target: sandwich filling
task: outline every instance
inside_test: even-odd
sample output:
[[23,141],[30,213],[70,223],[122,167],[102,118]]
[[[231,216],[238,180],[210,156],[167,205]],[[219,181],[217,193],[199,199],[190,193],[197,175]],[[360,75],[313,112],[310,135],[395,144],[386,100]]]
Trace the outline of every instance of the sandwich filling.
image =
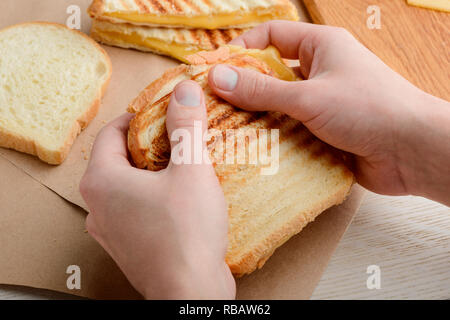
[[236,26],[253,26],[257,24],[276,19],[298,21],[298,16],[295,11],[291,10],[272,9],[270,10],[260,10],[253,13],[241,13],[237,12],[211,15],[185,16],[179,15],[175,16],[165,15],[160,15],[145,13],[145,14],[137,12],[104,12],[103,16],[121,20],[129,23],[155,25],[178,26],[182,26],[194,28],[212,29],[225,28]]
[[263,50],[253,49],[244,49],[240,47],[230,45],[230,53],[244,53],[266,63],[278,76],[278,78],[284,80],[289,81],[293,81],[297,80],[297,76],[292,69],[284,63],[282,59],[278,50],[274,47],[270,46]]
[[136,33],[127,34],[114,31],[104,31],[96,30],[97,35],[104,39],[111,39],[118,44],[121,43],[125,43],[132,44],[139,47],[144,47],[162,54],[171,56],[183,62],[188,63],[188,62],[184,57],[188,55],[193,54],[204,49],[197,46],[172,42],[167,42],[163,40],[155,38],[147,38],[140,35]]

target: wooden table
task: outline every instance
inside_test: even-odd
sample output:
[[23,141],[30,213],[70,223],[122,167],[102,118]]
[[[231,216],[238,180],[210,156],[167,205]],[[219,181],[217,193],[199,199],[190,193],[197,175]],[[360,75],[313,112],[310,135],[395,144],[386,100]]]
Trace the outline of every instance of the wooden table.
[[[311,299],[450,299],[450,208],[419,197],[389,197],[368,193],[358,213],[338,247],[330,262],[328,267]],[[78,297],[39,289],[0,285],[0,299],[70,299]],[[369,265],[379,265],[381,272],[381,289],[367,289],[366,282],[368,276],[366,272]]]

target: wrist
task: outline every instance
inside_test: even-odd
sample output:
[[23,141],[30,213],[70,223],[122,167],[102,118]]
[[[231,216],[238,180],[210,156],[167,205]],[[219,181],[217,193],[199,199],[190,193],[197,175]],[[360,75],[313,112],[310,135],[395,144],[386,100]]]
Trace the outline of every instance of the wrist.
[[450,150],[448,143],[450,136],[450,112],[449,103],[419,90],[415,95],[411,95],[399,125],[397,141],[397,156],[399,172],[408,194],[426,197],[437,201],[444,202],[448,201],[447,191],[450,182],[448,173],[443,172],[448,169],[448,162],[450,158]]
[[157,285],[154,281],[149,283],[145,288],[143,294],[146,299],[188,300],[204,300],[202,299],[226,300],[235,299],[235,281],[227,265],[224,262],[218,265],[205,263],[201,265],[194,266],[187,268],[178,268],[169,273],[165,280],[164,278],[155,279],[158,283]]

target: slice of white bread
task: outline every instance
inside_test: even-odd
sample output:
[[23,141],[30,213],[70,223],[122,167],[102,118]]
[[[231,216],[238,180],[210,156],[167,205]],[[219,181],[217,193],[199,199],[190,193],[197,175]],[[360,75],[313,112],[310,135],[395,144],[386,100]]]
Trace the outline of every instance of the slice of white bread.
[[105,51],[93,40],[81,32],[74,31],[62,25],[44,22],[32,22],[9,27],[0,31],[0,146],[31,154],[50,164],[59,164],[63,162],[80,131],[87,126],[97,113],[101,98],[109,82],[112,70],[111,62]]
[[[298,121],[280,113],[266,112],[249,112],[238,109],[216,96],[209,87],[207,79],[210,68],[217,63],[225,63],[254,70],[274,76],[278,75],[268,65],[278,65],[261,60],[254,57],[268,57],[265,53],[255,50],[240,50],[231,54],[222,48],[215,52],[201,53],[189,58],[193,65],[181,65],[168,71],[161,77],[148,86],[129,106],[129,111],[136,113],[136,117],[131,121],[128,136],[128,146],[133,160],[137,167],[156,171],[166,168],[171,154],[170,145],[165,123],[166,112],[171,94],[176,84],[184,80],[191,79],[197,81],[204,90],[208,119],[208,128],[217,130],[235,141],[236,150],[244,148],[252,155],[262,149],[258,136],[248,137],[248,148],[236,141],[245,141],[245,130],[258,129],[279,130],[279,141],[272,141],[268,147],[271,155],[279,149],[279,168],[272,175],[262,174],[261,169],[266,166],[259,159],[257,164],[222,163],[224,153],[219,140],[211,140],[208,144],[211,159],[228,204],[229,228],[229,244],[225,259],[233,274],[239,276],[250,273],[261,267],[277,248],[302,229],[326,209],[343,201],[347,195],[354,181],[353,175],[345,166],[343,154],[317,139]],[[244,131],[228,131],[229,129],[240,129]],[[233,146],[230,154],[235,154]]]

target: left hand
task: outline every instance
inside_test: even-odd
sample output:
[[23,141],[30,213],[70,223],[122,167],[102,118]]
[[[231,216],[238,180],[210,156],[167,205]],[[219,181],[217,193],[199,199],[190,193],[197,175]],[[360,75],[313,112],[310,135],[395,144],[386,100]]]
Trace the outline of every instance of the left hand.
[[[156,173],[132,167],[127,156],[127,128],[132,115],[128,114],[120,117],[101,130],[93,148],[89,165],[80,185],[80,191],[90,210],[86,223],[88,232],[94,237],[113,258],[135,288],[147,298],[170,299],[230,299],[235,297],[235,281],[225,261],[228,221],[226,201],[214,170],[210,164],[175,164],[171,161],[167,169]],[[206,111],[202,89],[194,82],[188,81],[180,84],[176,87],[168,108],[167,125],[169,137],[175,129],[186,129],[193,135],[194,121],[200,121],[206,129]],[[172,142],[172,149],[178,142]]]

